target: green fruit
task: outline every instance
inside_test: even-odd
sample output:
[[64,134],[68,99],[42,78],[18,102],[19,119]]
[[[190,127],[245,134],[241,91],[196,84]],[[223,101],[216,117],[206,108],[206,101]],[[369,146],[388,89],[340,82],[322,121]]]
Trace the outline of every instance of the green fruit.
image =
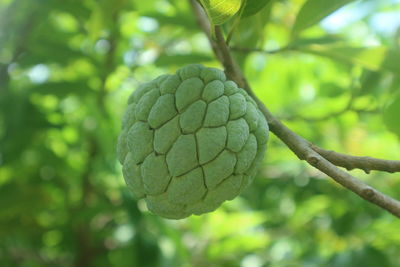
[[265,152],[268,135],[268,124],[252,98],[232,81],[227,81],[223,71],[213,68],[206,68],[200,65],[189,65],[180,69],[173,75],[163,75],[150,82],[143,84],[133,92],[128,101],[128,107],[123,119],[122,128],[117,147],[119,160],[123,166],[123,173],[126,183],[137,198],[144,198],[150,211],[165,218],[178,219],[213,211],[225,201],[234,199],[253,179]]

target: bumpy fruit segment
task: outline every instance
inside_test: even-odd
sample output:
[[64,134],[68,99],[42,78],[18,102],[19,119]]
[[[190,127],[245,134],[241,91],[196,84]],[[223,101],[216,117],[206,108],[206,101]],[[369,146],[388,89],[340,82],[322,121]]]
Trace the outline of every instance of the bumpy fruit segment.
[[268,125],[255,103],[247,93],[233,82],[226,79],[224,72],[214,68],[208,68],[195,64],[182,68],[172,75],[163,75],[150,82],[144,84],[135,90],[129,98],[126,112],[123,119],[122,128],[117,147],[119,160],[123,166],[123,174],[127,184],[136,198],[144,198],[150,211],[166,218],[181,219],[194,214],[198,215],[215,210],[225,201],[234,199],[253,179],[259,165],[263,158],[268,138]]

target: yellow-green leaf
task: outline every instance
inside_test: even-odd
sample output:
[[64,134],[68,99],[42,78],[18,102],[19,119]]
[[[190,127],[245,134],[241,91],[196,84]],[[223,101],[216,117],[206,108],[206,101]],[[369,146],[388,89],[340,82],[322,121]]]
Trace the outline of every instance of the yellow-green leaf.
[[211,23],[215,25],[219,25],[224,23],[234,16],[239,10],[241,6],[242,1],[240,0],[200,0],[206,12],[210,19]]

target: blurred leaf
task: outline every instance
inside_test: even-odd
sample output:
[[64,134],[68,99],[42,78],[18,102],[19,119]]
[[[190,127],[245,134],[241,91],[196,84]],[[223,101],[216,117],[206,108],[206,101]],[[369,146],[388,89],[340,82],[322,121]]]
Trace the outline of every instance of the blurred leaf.
[[339,42],[344,41],[342,37],[337,35],[324,35],[324,36],[316,38],[303,38],[297,39],[292,42],[287,46],[291,47],[295,47],[293,48],[311,45],[322,45],[333,44]]
[[4,125],[6,130],[4,136],[0,137],[0,148],[4,155],[3,161],[6,162],[19,159],[22,152],[31,144],[32,144],[35,136],[39,131],[55,126],[46,119],[46,115],[30,102],[27,95],[19,94],[7,94],[4,98],[0,98],[0,110],[2,114],[11,114],[4,117]]
[[[265,38],[266,33],[264,29],[266,24],[270,21],[271,11],[273,4],[272,0],[269,5],[261,10],[260,12],[252,16],[242,17],[238,26],[235,30],[233,35],[232,42],[233,46],[243,47],[250,48],[259,48],[260,44],[262,44]],[[235,53],[234,55],[239,64],[243,67],[245,60],[249,55],[245,53]],[[248,27],[248,25],[252,25],[252,27]]]
[[194,54],[178,55],[163,55],[159,56],[155,63],[158,66],[163,67],[161,66],[178,65],[182,65],[196,63],[213,61],[215,59],[214,58],[208,55],[202,54],[198,54],[192,53]]
[[358,250],[354,250],[346,251],[333,257],[329,266],[336,267],[351,267],[355,266],[372,267],[379,266],[383,267],[387,267],[391,266],[386,257],[381,251],[371,246],[367,246]]
[[375,71],[365,70],[362,75],[361,78],[361,89],[359,95],[363,95],[372,94],[377,95],[379,90],[378,91],[379,83],[383,77],[383,73]]
[[356,0],[308,0],[301,8],[298,14],[292,30],[292,35],[294,36],[298,34],[302,31],[314,25],[319,22],[324,18],[343,6]]
[[343,236],[348,234],[352,235],[351,234],[354,230],[354,228],[356,224],[356,218],[358,214],[353,212],[347,212],[335,220],[336,223],[333,225],[333,229],[338,235]]
[[156,5],[156,0],[147,0],[145,1],[134,1],[135,9],[136,9],[140,12],[146,12],[153,11]]
[[96,6],[93,10],[87,25],[88,31],[90,34],[91,40],[94,41],[96,40],[100,37],[103,30],[106,26],[107,22],[107,18],[104,16],[104,12],[102,10],[99,6]]
[[322,83],[320,87],[321,88],[321,92],[320,94],[321,96],[330,97],[334,98],[339,96],[345,92],[346,92],[345,88],[344,88],[340,86],[336,83],[332,82],[328,82],[326,83]]
[[94,41],[101,37],[105,30],[111,30],[117,25],[114,20],[116,16],[123,8],[127,4],[128,0],[115,0],[111,1],[97,1],[97,3],[92,10],[91,16],[87,25],[90,35],[91,39]]
[[262,10],[265,6],[273,1],[274,0],[247,0],[243,12],[242,17],[245,17],[254,15]]
[[[215,238],[220,239],[235,235],[235,234],[244,233],[248,234],[247,232],[261,223],[266,220],[266,215],[262,212],[255,212],[247,213],[243,212],[237,213],[232,212],[226,215],[223,211],[218,211],[210,216],[210,223],[215,227],[210,230]],[[235,221],[237,224],[232,224],[231,221]],[[240,231],[237,227],[237,225],[241,226]],[[226,220],[227,217],[230,220]]]
[[50,94],[63,98],[68,95],[70,94],[81,95],[79,96],[90,94],[88,93],[93,93],[93,90],[87,85],[87,81],[83,80],[82,81],[64,82],[49,82],[35,86],[30,89],[33,93],[46,94]]
[[160,13],[154,12],[150,12],[148,13],[144,13],[143,16],[150,17],[156,19],[159,23],[161,25],[167,25],[174,26],[183,27],[186,29],[194,30],[198,31],[198,26],[195,21],[193,17],[183,14],[179,13],[174,16],[168,16]]
[[234,16],[239,10],[241,6],[242,1],[240,0],[200,0],[206,12],[209,17],[212,24],[216,25],[220,25],[224,23]]
[[324,46],[322,45],[309,45],[311,46],[297,47],[298,50],[315,54],[332,58],[333,59],[344,62],[363,66],[363,67],[373,71],[384,70],[400,73],[400,64],[394,64],[395,60],[398,59],[397,52],[390,50],[386,47],[382,46],[372,47],[357,47],[329,45]]
[[[27,187],[21,188],[17,188],[18,185],[14,183],[9,183],[0,187],[0,218],[5,219],[14,219],[24,213],[24,214],[28,213],[35,214],[41,207],[45,202],[49,200],[44,193],[43,188],[39,184],[32,188]],[[18,198],[15,197],[15,191],[23,191],[23,194],[20,194]]]
[[66,45],[60,42],[64,39],[60,38],[61,39],[57,41],[47,40],[41,40],[41,44],[37,43],[27,48],[27,53],[22,55],[20,60],[20,64],[24,66],[30,66],[35,65],[39,63],[51,63],[66,64],[74,60],[84,58],[88,59],[92,61],[93,60],[79,50],[71,48]]
[[56,9],[67,12],[72,15],[83,19],[89,17],[90,15],[91,10],[86,6],[85,6],[84,2],[80,1],[52,1],[49,6],[50,11]]
[[400,123],[399,119],[400,109],[400,96],[397,96],[391,104],[384,110],[383,117],[385,123],[389,130],[393,132],[399,136],[400,138]]

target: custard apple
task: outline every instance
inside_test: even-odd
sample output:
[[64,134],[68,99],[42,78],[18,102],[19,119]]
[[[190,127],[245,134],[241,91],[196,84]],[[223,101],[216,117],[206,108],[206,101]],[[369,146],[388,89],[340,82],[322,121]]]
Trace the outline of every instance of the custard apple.
[[123,167],[124,179],[136,198],[144,198],[150,211],[163,217],[173,219],[180,219],[194,214],[198,215],[213,211],[226,200],[232,200],[252,181],[265,152],[269,129],[266,120],[251,97],[233,81],[227,80],[223,71],[213,68],[207,68],[201,65],[193,64],[182,68],[172,75],[162,75],[152,81],[142,84],[129,97],[127,110],[123,118],[122,131],[119,137],[117,148],[119,160]]

